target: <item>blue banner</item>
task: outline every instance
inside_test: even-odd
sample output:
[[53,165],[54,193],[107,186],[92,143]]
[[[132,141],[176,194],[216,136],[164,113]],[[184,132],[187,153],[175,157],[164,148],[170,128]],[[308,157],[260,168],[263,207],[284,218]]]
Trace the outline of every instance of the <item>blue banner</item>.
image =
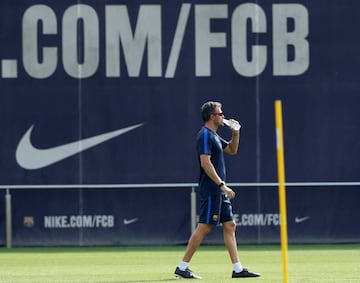
[[78,246],[89,245],[160,245],[184,243],[184,239],[190,234],[190,195],[187,189],[163,189],[149,190],[143,189],[105,190],[69,190],[16,190],[12,192],[13,205],[13,246],[19,246],[74,245]]
[[[68,245],[72,246],[95,245],[163,245],[186,244],[191,232],[190,188],[176,189],[172,188],[150,189],[101,190],[16,190],[12,190],[13,210],[13,246],[53,246]],[[312,187],[288,187],[287,192],[288,217],[287,222],[289,243],[348,243],[360,241],[360,229],[358,224],[358,200],[360,196],[360,190],[355,187],[344,188],[334,187],[320,189]],[[280,243],[280,221],[278,205],[278,189],[273,187],[246,188],[236,188],[237,197],[233,201],[234,218],[237,224],[237,239],[240,244],[265,244]],[[204,244],[223,244],[222,227],[214,227],[212,232],[205,239]],[[0,243],[6,242],[0,233]]]
[[[228,183],[264,183],[277,181],[274,114],[274,101],[281,98],[283,107],[286,180],[290,182],[358,182],[360,166],[360,116],[358,112],[359,99],[360,1],[354,0],[243,1],[138,1],[72,1],[2,0],[0,26],[0,188],[30,186],[35,189],[13,190],[14,238],[15,245],[62,244],[107,244],[180,243],[186,241],[189,230],[188,192],[178,189],[171,192],[133,190],[115,191],[100,188],[93,191],[74,189],[35,190],[37,186],[50,185],[69,186],[84,185],[197,183],[199,171],[195,146],[196,134],[201,126],[200,107],[206,100],[222,101],[225,117],[238,119],[242,125],[240,146],[237,156],[226,156]],[[314,242],[359,241],[359,232],[354,221],[358,192],[355,187],[348,190],[325,188],[314,190],[303,187],[289,191],[289,234],[293,242]],[[278,242],[277,198],[275,191],[257,188],[252,190],[242,189],[234,205],[237,217],[239,242]],[[228,129],[222,128],[218,133],[227,140],[232,135]],[[207,241],[220,241],[215,232]],[[5,224],[4,211],[0,213],[0,225]],[[0,241],[6,235],[0,230]],[[138,194],[143,194],[137,206]],[[169,224],[160,227],[163,220]],[[169,228],[175,221],[178,226]]]
[[[358,72],[360,39],[357,35],[360,7],[357,1],[266,1],[191,1],[186,3],[179,1],[45,1],[2,0],[0,4],[1,11],[5,11],[0,20],[0,35],[2,39],[0,47],[0,130],[3,134],[0,143],[0,179],[2,184],[12,185],[65,184],[162,183],[197,182],[198,170],[194,143],[197,131],[202,124],[199,114],[201,103],[210,100],[222,101],[226,116],[238,119],[243,126],[239,154],[227,160],[229,170],[228,182],[276,182],[274,122],[273,104],[275,99],[283,100],[287,181],[357,181],[360,166],[359,157],[360,120],[357,109],[360,84]],[[228,139],[229,133],[224,129],[219,133]]]

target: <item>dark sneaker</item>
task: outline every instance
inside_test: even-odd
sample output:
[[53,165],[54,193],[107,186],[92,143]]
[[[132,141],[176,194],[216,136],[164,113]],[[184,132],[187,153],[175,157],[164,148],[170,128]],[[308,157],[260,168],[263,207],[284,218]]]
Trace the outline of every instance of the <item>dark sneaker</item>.
[[241,272],[237,272],[233,271],[232,276],[232,278],[243,278],[256,277],[260,277],[260,274],[253,272],[248,271],[245,267]]
[[177,278],[190,279],[202,279],[202,277],[196,275],[188,268],[184,271],[180,270],[179,267],[177,267],[174,273]]

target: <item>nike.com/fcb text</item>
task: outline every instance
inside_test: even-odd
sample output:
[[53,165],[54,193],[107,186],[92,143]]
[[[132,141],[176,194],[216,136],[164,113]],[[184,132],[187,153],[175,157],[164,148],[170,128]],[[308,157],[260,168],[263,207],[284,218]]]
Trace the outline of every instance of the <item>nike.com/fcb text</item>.
[[[225,61],[231,62],[229,69],[240,76],[253,77],[261,75],[269,64],[273,65],[272,72],[274,76],[298,76],[306,72],[310,64],[310,43],[308,39],[310,17],[308,8],[301,3],[281,4],[273,4],[271,13],[258,4],[252,3],[240,4],[236,6],[225,4],[220,1],[211,5],[201,4],[182,3],[180,7],[170,7],[179,11],[174,17],[178,19],[176,28],[166,29],[167,35],[163,36],[164,26],[173,25],[174,18],[168,19],[163,15],[170,11],[169,5],[140,5],[137,14],[133,15],[134,9],[129,9],[127,5],[106,5],[102,7],[81,4],[69,6],[63,14],[59,14],[63,9],[46,5],[33,5],[27,8],[22,17],[22,54],[17,56],[21,59],[7,59],[0,62],[3,70],[0,74],[2,78],[19,78],[18,64],[23,66],[26,74],[35,79],[44,79],[53,76],[59,68],[71,77],[79,79],[93,77],[101,70],[100,66],[104,65],[103,73],[106,78],[120,78],[126,70],[129,77],[135,78],[140,76],[174,78],[178,67],[185,56],[180,56],[181,52],[191,52],[194,62],[188,66],[195,77],[209,77],[213,75],[214,68],[212,52],[216,49],[223,50],[224,56],[232,54]],[[252,38],[260,34],[270,34],[272,41],[267,45],[263,43],[252,44]],[[231,30],[224,29],[213,32],[210,28],[213,21],[226,21],[226,26],[231,26]],[[184,39],[190,31],[194,36],[194,42],[188,45]],[[142,64],[146,59],[147,73],[142,72]],[[80,47],[83,55],[81,61],[77,55]],[[82,37],[81,47],[74,39]],[[293,29],[288,30],[287,24],[291,20]],[[46,41],[49,37],[57,39],[57,46],[53,40]],[[167,46],[171,46],[170,52],[164,52]],[[129,20],[137,17],[135,24]],[[83,28],[79,30],[78,23],[82,23]],[[248,25],[252,26],[252,31],[247,30]],[[290,47],[294,51],[288,56]],[[66,27],[59,32],[59,26]]]
[[280,218],[279,214],[274,213],[258,213],[256,214],[244,214],[238,215],[240,214],[234,214],[234,218],[237,225],[238,226],[276,226],[280,225]]
[[112,215],[72,215],[70,216],[44,216],[44,228],[52,229],[53,228],[113,228],[115,225],[115,217]]

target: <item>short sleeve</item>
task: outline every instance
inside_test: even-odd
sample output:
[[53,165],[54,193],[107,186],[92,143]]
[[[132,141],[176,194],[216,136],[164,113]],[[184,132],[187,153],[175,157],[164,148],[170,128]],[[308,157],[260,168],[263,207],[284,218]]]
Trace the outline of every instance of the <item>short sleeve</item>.
[[211,155],[212,150],[212,146],[210,134],[208,129],[204,128],[204,130],[199,134],[197,142],[197,150],[199,155],[205,154],[207,155]]

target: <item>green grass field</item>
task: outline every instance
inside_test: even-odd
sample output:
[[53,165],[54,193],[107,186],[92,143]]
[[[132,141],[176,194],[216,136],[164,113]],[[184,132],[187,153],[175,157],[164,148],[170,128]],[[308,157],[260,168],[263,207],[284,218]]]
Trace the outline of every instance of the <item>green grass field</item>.
[[[8,283],[91,283],[142,282],[175,282],[173,272],[184,252],[185,246],[177,246],[175,247],[88,247],[66,248],[26,248],[0,249],[0,283]],[[360,244],[356,245],[294,245],[289,247],[289,283],[343,282],[360,283]],[[255,282],[279,283],[283,282],[281,251],[279,246],[239,246],[239,252],[242,264],[250,269],[261,273],[263,277],[248,279],[231,279],[231,266],[226,249],[222,246],[202,246],[195,255],[190,266],[193,271],[204,278],[201,282],[217,283],[238,281],[245,282]]]

